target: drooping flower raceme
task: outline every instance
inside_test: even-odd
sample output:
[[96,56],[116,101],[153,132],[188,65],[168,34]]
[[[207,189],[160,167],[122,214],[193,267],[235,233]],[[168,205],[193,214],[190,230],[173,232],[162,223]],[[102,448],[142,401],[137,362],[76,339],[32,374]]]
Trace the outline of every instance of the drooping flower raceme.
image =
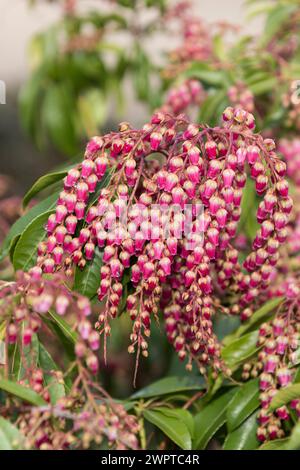
[[[255,122],[253,116],[239,108],[227,108],[223,115],[223,126],[214,128],[192,124],[182,115],[176,117],[160,112],[154,114],[150,122],[140,130],[133,129],[125,122],[120,127],[120,131],[93,138],[88,144],[83,162],[68,172],[54,213],[50,216],[47,225],[47,239],[39,245],[37,265],[46,273],[64,270],[68,276],[72,276],[72,267],[78,265],[81,269],[94,258],[97,249],[104,253],[98,297],[105,304],[95,327],[106,337],[110,332],[110,320],[117,315],[126,280],[130,277],[130,293],[125,300],[133,325],[129,351],[147,356],[151,319],[163,310],[167,335],[182,360],[188,357],[188,368],[195,361],[203,374],[208,363],[216,369],[221,369],[220,347],[213,332],[212,317],[220,303],[216,295],[216,289],[227,295],[229,308],[223,308],[226,313],[241,314],[242,319],[247,319],[252,312],[249,306],[259,302],[259,293],[267,288],[272,271],[277,262],[279,245],[286,239],[286,226],[292,205],[285,176],[286,166],[276,155],[274,142],[254,133]],[[248,175],[254,180],[257,194],[263,198],[256,213],[260,228],[254,240],[252,249],[241,266],[234,243],[240,216],[243,191]]]

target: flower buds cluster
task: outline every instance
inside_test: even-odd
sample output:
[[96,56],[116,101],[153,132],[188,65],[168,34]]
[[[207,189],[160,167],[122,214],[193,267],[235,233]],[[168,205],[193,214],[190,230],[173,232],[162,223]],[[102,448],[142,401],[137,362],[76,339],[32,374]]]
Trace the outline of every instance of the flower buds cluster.
[[242,108],[249,112],[253,112],[254,110],[254,96],[250,89],[247,88],[244,83],[240,82],[235,85],[229,88],[227,93],[230,103],[233,107],[238,105]]
[[[20,414],[17,422],[20,431],[24,436],[23,448],[33,450],[69,450],[94,448],[102,444],[116,450],[138,449],[138,442],[137,435],[139,428],[136,418],[126,412],[122,405],[115,403],[105,393],[97,390],[97,401],[91,398],[95,392],[86,382],[85,387],[80,386],[74,387],[69,395],[59,399],[55,405],[41,408],[32,408]],[[84,392],[89,389],[88,395]]]
[[[16,282],[0,285],[0,298],[5,298],[5,302],[0,304],[0,317],[8,319],[6,333],[9,344],[21,343],[24,347],[31,346],[34,334],[38,332],[42,326],[42,317],[47,315],[50,310],[61,316],[65,316],[71,313],[76,318],[74,326],[78,334],[75,348],[75,352],[79,360],[89,368],[92,373],[98,373],[98,359],[95,353],[99,348],[99,336],[94,330],[88,318],[91,313],[91,307],[88,299],[71,291],[65,286],[63,274],[56,274],[50,279],[42,278],[42,269],[38,267],[30,268],[29,273],[18,272],[16,276]],[[35,374],[39,377],[40,371],[29,370],[30,381],[34,380]],[[36,391],[42,391],[38,384],[42,381],[38,380],[31,384]]]
[[300,344],[299,311],[300,303],[300,291],[299,282],[294,279],[290,279],[287,283],[286,288],[286,300],[277,313],[274,319],[269,322],[262,324],[259,331],[259,336],[257,346],[262,348],[258,354],[256,362],[244,364],[242,377],[246,380],[252,377],[259,377],[260,399],[260,410],[258,416],[259,427],[257,432],[257,436],[260,441],[271,440],[280,438],[285,435],[284,428],[285,430],[284,422],[291,419],[291,409],[294,409],[300,419],[300,398],[294,400],[287,406],[282,406],[274,411],[270,411],[270,405],[273,399],[281,388],[286,387],[292,383],[295,373],[293,366],[297,361],[297,352]]
[[[123,294],[124,280],[129,274],[132,293],[125,300],[133,325],[129,350],[147,356],[147,339],[150,334],[151,317],[157,315],[160,305],[164,310],[168,337],[182,359],[186,357],[197,361],[202,372],[209,363],[220,368],[219,348],[212,330],[212,318],[217,300],[214,293],[216,281],[220,288],[239,297],[239,305],[232,309],[232,313],[241,313],[243,319],[249,316],[248,306],[269,283],[271,271],[278,259],[278,248],[285,238],[285,229],[292,203],[288,195],[288,185],[284,178],[285,164],[276,156],[274,142],[253,133],[255,124],[253,115],[239,108],[227,108],[223,113],[224,127],[209,128],[192,124],[182,114],[176,117],[160,112],[155,113],[152,118],[141,130],[132,130],[127,123],[121,124],[120,132],[94,138],[88,144],[83,162],[67,173],[54,215],[50,216],[46,228],[49,237],[39,246],[38,264],[47,274],[63,268],[69,275],[73,264],[83,269],[94,257],[96,250],[103,252],[98,299],[105,302],[96,327],[107,336],[110,332],[109,320],[117,315]],[[240,265],[234,242],[241,213],[241,201],[248,174],[254,181],[258,195],[263,197],[258,210],[257,219],[261,226],[253,242],[253,249],[244,262],[245,273]],[[99,188],[99,182],[102,188],[95,199],[88,197]]]
[[201,84],[198,80],[188,79],[184,83],[177,87],[173,87],[169,92],[165,103],[161,109],[162,112],[168,112],[171,114],[177,115],[186,111],[186,109],[192,106],[198,106],[204,101],[205,97],[205,92]]

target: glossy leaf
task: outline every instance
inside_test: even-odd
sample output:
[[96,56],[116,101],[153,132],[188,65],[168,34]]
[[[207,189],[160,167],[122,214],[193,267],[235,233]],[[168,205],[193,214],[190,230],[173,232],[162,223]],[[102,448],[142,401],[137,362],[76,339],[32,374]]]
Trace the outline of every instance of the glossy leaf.
[[173,377],[167,377],[157,381],[138,391],[134,393],[131,397],[133,399],[147,398],[157,396],[157,397],[168,394],[173,394],[186,391],[201,390],[205,388],[205,384],[203,378],[185,376],[179,377],[171,376]]
[[227,409],[229,405],[237,390],[235,388],[217,398],[213,400],[204,407],[200,412],[195,415],[195,420],[193,448],[200,450],[205,449],[208,443],[212,438],[218,430],[226,421],[226,415]]
[[273,398],[270,404],[270,410],[274,411],[275,410],[280,407],[289,403],[294,399],[296,399],[300,397],[300,383],[296,383],[298,384],[293,384],[286,387],[281,388],[276,394]]
[[271,450],[269,451],[276,450],[286,450],[286,446],[289,440],[289,438],[285,438],[283,439],[279,439],[271,441],[269,441],[263,444],[259,447],[259,450]]
[[77,336],[76,332],[72,330],[70,326],[66,321],[66,320],[56,313],[52,311],[49,311],[49,314],[55,323],[63,334],[71,343],[75,344],[76,342]]
[[59,383],[55,375],[51,375],[50,372],[59,370],[51,356],[44,346],[40,343],[39,354],[39,365],[42,369],[44,373],[44,377],[46,384],[49,388],[48,388],[52,404],[56,404],[57,400],[65,396],[65,388],[63,383]]
[[233,399],[228,407],[227,412],[227,427],[230,432],[238,427],[258,408],[260,403],[259,398],[259,382],[257,378],[248,382],[241,386]]
[[58,181],[59,181],[64,178],[67,173],[67,171],[63,170],[61,171],[54,172],[40,177],[33,185],[29,190],[24,197],[23,202],[23,207],[26,207],[31,200],[35,196],[43,190]]
[[32,267],[35,263],[37,255],[37,248],[39,243],[45,238],[46,234],[44,227],[47,221],[49,216],[53,211],[48,211],[36,217],[26,228],[19,239],[16,245],[14,252],[13,259],[13,263],[15,270],[21,269],[25,271]]
[[[176,415],[176,410],[170,410],[167,408],[159,408],[161,409],[148,410],[144,410],[143,415],[145,419],[156,426],[178,446],[183,449],[187,450],[191,450],[191,435],[189,430],[187,426],[183,420],[180,414]],[[179,410],[180,412],[183,410]]]
[[228,434],[225,440],[223,448],[225,450],[254,450],[258,448],[259,444],[256,435],[258,425],[257,420],[257,413],[255,412],[241,425],[232,432]]
[[97,248],[95,251],[95,256],[92,261],[88,262],[83,270],[77,267],[75,273],[74,290],[84,295],[90,299],[94,297],[97,293],[99,287],[100,281],[100,271],[102,264],[102,254]]
[[[0,260],[7,256],[15,242],[18,238],[33,220],[38,216],[42,214],[55,208],[57,201],[59,192],[55,192],[55,193],[48,197],[44,200],[34,206],[14,223],[10,229],[2,245],[0,255]],[[14,250],[12,250],[11,256],[12,258]]]
[[285,445],[285,450],[300,450],[300,423],[298,422],[293,429],[291,433],[290,437]]
[[47,404],[42,397],[32,390],[17,383],[4,379],[0,379],[0,388],[10,394],[15,396],[36,406],[43,406]]
[[234,340],[229,344],[223,348],[221,353],[222,357],[226,363],[230,366],[236,365],[242,361],[253,355],[259,348],[257,347],[258,333],[258,329],[256,331],[246,334]]

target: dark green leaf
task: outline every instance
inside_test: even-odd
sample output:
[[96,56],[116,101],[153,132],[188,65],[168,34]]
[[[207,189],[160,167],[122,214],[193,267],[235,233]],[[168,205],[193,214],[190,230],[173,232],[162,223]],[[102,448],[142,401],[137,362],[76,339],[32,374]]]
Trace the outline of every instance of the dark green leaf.
[[[5,239],[1,248],[0,260],[4,258],[8,254],[10,250],[13,246],[18,238],[26,228],[37,216],[42,214],[49,210],[54,209],[56,205],[59,193],[56,192],[41,202],[37,204],[33,207],[14,223],[11,228]],[[11,258],[13,255],[14,249],[12,249]]]
[[205,384],[203,379],[198,377],[190,377],[186,376],[180,377],[167,377],[157,381],[133,394],[131,397],[133,399],[146,398],[156,396],[158,397],[162,395],[180,393],[178,392],[197,390],[201,390],[205,388]]
[[74,289],[83,295],[91,299],[96,295],[100,282],[100,271],[102,264],[102,254],[97,248],[95,251],[95,257],[89,262],[88,262],[83,270],[77,267],[75,274]]
[[32,390],[21,385],[17,383],[4,379],[0,379],[0,388],[8,393],[13,395],[36,406],[43,406],[47,404],[42,397]]
[[226,412],[231,400],[237,391],[235,387],[228,392],[208,403],[200,412],[195,415],[195,420],[193,448],[199,450],[205,449],[208,443],[221,426],[226,422]]
[[286,387],[281,388],[276,394],[273,398],[270,404],[270,410],[273,411],[280,407],[289,403],[294,399],[295,399],[299,398],[300,394],[300,383],[296,383],[298,384],[293,384]]
[[257,345],[258,335],[258,329],[241,337],[234,340],[229,344],[222,349],[222,357],[227,364],[231,367],[236,365],[240,362],[246,359],[254,354],[259,348]]
[[223,448],[225,450],[253,450],[258,448],[259,444],[256,434],[258,425],[257,420],[257,413],[255,412],[245,421],[244,421],[242,425],[237,428],[226,437]]
[[191,435],[187,426],[183,420],[181,415],[176,416],[176,410],[170,410],[167,408],[159,408],[161,409],[149,410],[144,410],[143,415],[145,419],[156,426],[173,441],[177,445],[181,448],[187,450],[191,450]]
[[259,398],[259,383],[258,379],[254,379],[241,386],[235,396],[232,400],[227,410],[227,427],[230,432],[241,425],[245,420],[247,418],[258,408],[260,403]]
[[65,171],[59,171],[48,174],[43,176],[39,178],[29,190],[24,197],[23,202],[23,207],[25,208],[28,204],[32,198],[42,191],[44,189],[48,187],[54,183],[64,178],[64,177],[67,173],[67,171],[63,170]]
[[57,400],[65,396],[65,388],[63,383],[59,383],[55,375],[48,374],[50,372],[59,370],[57,366],[49,353],[42,344],[40,344],[39,357],[39,365],[42,369],[44,373],[44,376],[46,384],[49,388],[49,392],[52,404],[56,404]]
[[48,211],[36,217],[26,228],[23,232],[16,245],[14,252],[13,259],[13,263],[15,270],[21,269],[25,271],[34,265],[37,255],[37,250],[38,244],[46,237],[46,232],[44,227],[47,221],[49,216],[53,211]]

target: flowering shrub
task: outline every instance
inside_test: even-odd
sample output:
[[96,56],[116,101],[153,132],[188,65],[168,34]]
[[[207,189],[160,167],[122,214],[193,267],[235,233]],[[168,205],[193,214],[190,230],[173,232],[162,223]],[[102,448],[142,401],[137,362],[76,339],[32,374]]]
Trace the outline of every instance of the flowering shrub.
[[[142,128],[134,128],[127,122],[120,123],[119,130],[89,139],[81,162],[41,177],[24,196],[24,214],[11,228],[2,245],[1,258],[9,257],[16,272],[15,278],[0,282],[0,409],[0,447],[34,449],[162,449],[203,449],[212,444],[225,449],[299,449],[300,388],[299,383],[299,293],[299,143],[296,135],[298,115],[295,83],[297,54],[298,6],[287,1],[269,5],[264,33],[260,40],[243,40],[225,48],[227,32],[236,30],[228,25],[207,26],[192,15],[186,2],[166,10],[164,19],[179,21],[183,38],[162,74],[167,96]],[[107,379],[115,380],[112,342],[126,339],[128,351],[117,349],[126,373],[136,389],[113,399],[104,389],[114,389]],[[143,369],[150,365],[161,379],[144,387]],[[51,188],[53,192],[28,210],[29,201]],[[75,2],[66,2],[68,20],[74,21]],[[188,116],[200,106],[200,117],[194,121]],[[78,37],[72,37],[72,47],[78,46]],[[163,330],[158,338],[156,324]]]

